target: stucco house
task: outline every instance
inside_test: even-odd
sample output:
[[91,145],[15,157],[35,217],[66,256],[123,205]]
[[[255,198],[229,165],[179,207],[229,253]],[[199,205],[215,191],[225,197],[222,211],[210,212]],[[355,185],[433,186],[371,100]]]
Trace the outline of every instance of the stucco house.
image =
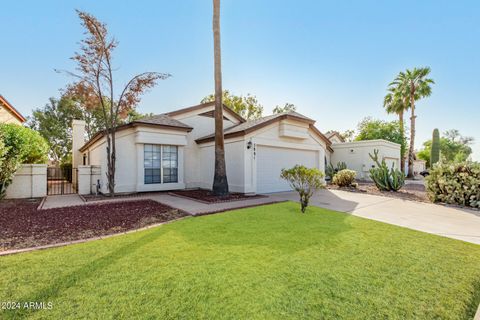
[[[116,134],[117,152],[116,183],[116,192],[136,192],[169,190],[189,188],[211,188],[214,174],[214,103],[210,102],[142,119],[120,126]],[[288,184],[279,177],[281,169],[291,167],[298,164],[325,170],[325,166],[334,156],[334,146],[342,143],[333,144],[315,125],[315,120],[295,112],[283,113],[247,121],[224,105],[224,128],[226,163],[227,173],[230,190],[234,192],[251,193],[266,193],[290,190]],[[107,192],[106,173],[106,140],[101,132],[88,141],[83,141],[85,122],[76,120],[73,124],[73,166],[77,168],[84,166],[95,166],[100,172],[93,181],[100,180],[100,192]]]
[[25,117],[18,112],[1,94],[0,97],[0,123],[13,123],[18,124],[20,125],[26,121]]

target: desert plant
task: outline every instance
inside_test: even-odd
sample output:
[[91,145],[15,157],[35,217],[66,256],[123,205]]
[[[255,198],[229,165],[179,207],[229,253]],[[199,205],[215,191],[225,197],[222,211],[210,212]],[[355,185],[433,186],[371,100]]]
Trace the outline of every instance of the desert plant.
[[13,124],[0,124],[0,137],[1,141],[0,152],[0,199],[4,198],[8,186],[11,182],[16,171],[22,163],[46,163],[47,159],[48,145],[44,139],[37,132],[19,125]]
[[316,168],[308,168],[301,165],[297,165],[292,168],[288,169],[282,169],[280,178],[287,180],[290,185],[294,190],[298,192],[300,196],[301,212],[304,213],[309,203],[311,197],[315,191],[324,187],[323,178],[325,174]]
[[332,180],[335,173],[335,168],[332,163],[330,163],[326,166],[325,171],[326,176],[331,178]]
[[457,204],[476,208],[480,208],[480,162],[466,162],[450,163],[440,162],[433,166],[430,171],[430,175],[426,179],[426,187],[429,198],[434,202],[442,202],[450,204]]
[[430,160],[430,165],[432,166],[439,161],[440,157],[440,136],[438,128],[433,130],[432,139],[431,149]]
[[376,167],[370,169],[370,177],[374,182],[376,186],[379,190],[386,191],[397,191],[402,188],[405,182],[405,177],[403,173],[399,170],[395,168],[393,163],[392,168],[388,168],[383,158],[381,162],[378,159],[378,154],[379,150],[375,149],[373,155],[369,153],[369,155],[374,162],[376,163]]
[[325,171],[326,175],[332,179],[339,171],[347,169],[347,166],[345,162],[338,162],[335,168],[332,163],[329,163],[326,168]]
[[338,171],[335,175],[332,180],[332,183],[340,187],[347,187],[354,186],[355,183],[356,171],[351,170],[347,169],[343,169],[343,170]]

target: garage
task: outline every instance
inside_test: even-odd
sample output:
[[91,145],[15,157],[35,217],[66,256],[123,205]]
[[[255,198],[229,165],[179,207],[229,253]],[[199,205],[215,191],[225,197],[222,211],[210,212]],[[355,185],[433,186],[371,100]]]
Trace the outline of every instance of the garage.
[[290,168],[298,164],[303,165],[310,168],[314,167],[319,168],[318,151],[274,147],[268,146],[257,146],[256,159],[257,168],[256,172],[257,182],[257,193],[266,193],[286,191],[290,191],[291,189],[288,183],[284,180],[280,178],[280,173],[283,168]]

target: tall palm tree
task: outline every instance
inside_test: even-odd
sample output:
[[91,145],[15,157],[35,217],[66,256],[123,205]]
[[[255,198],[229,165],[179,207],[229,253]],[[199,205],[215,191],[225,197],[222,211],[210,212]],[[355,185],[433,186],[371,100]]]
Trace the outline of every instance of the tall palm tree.
[[[399,118],[399,122],[400,130],[402,138],[404,138],[405,134],[404,118],[404,114],[409,108],[409,101],[408,97],[403,97],[396,86],[391,86],[388,88],[388,92],[384,99],[384,107],[389,114],[397,114]],[[406,148],[405,143],[402,143],[401,148],[401,165],[400,163],[402,173],[405,173],[405,156]]]
[[415,139],[415,121],[416,117],[415,112],[415,103],[422,98],[430,96],[432,91],[431,86],[434,82],[433,80],[427,77],[432,70],[428,67],[422,68],[415,68],[412,70],[406,70],[405,72],[401,72],[389,86],[396,87],[400,95],[404,97],[408,97],[409,105],[411,112],[410,121],[411,119],[410,134],[410,143],[408,157],[408,177],[413,178],[414,145]]
[[224,142],[223,123],[222,83],[221,62],[220,28],[220,0],[213,0],[213,25],[214,47],[214,66],[215,88],[215,163],[213,187],[213,193],[216,195],[225,195],[229,193],[226,171]]

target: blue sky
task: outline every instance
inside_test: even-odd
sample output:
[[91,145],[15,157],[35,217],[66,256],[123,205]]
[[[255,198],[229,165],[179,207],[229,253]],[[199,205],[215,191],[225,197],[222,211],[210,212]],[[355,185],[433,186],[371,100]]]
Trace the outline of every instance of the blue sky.
[[[287,102],[294,103],[300,112],[317,120],[317,126],[323,131],[334,129],[342,131],[356,126],[365,115],[383,119],[396,119],[382,110],[382,101],[388,84],[399,71],[417,66],[430,66],[435,83],[432,97],[418,103],[417,134],[417,148],[429,137],[436,126],[442,131],[453,128],[459,129],[462,134],[476,137],[474,159],[480,160],[480,23],[480,3],[476,1],[287,1],[222,0],[222,42],[224,87],[236,94],[255,94],[269,114],[275,105]],[[123,84],[131,75],[144,71],[170,72],[173,77],[160,83],[144,97],[138,111],[159,113],[194,104],[213,91],[213,43],[211,29],[212,2],[208,0],[158,1],[4,1],[0,11],[0,27],[2,39],[0,54],[0,93],[25,115],[30,115],[32,109],[43,105],[72,79],[54,72],[54,68],[71,70],[75,67],[69,59],[78,48],[78,42],[82,37],[82,31],[74,9],[86,10],[107,23],[110,31],[120,42],[115,55],[118,85]]]

